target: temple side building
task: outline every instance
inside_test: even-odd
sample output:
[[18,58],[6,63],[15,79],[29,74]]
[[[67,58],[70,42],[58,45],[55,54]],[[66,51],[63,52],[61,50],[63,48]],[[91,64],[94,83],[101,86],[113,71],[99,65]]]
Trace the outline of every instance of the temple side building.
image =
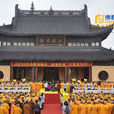
[[101,27],[92,25],[88,16],[87,6],[84,4],[84,9],[76,11],[75,10],[71,11],[65,10],[53,10],[51,7],[50,10],[34,10],[34,5],[32,2],[31,10],[22,10],[18,8],[18,5],[15,6],[15,14],[10,25],[6,25],[0,26],[0,78],[4,78],[4,81],[9,81],[15,79],[19,80],[23,78],[34,81],[45,80],[50,80],[48,81],[54,80],[67,81],[75,78],[78,80],[84,80],[85,78],[89,81],[100,81],[98,80],[105,81],[103,80],[110,81],[114,81],[114,51],[110,49],[102,48],[102,41],[106,39],[113,29],[113,26],[105,27]]

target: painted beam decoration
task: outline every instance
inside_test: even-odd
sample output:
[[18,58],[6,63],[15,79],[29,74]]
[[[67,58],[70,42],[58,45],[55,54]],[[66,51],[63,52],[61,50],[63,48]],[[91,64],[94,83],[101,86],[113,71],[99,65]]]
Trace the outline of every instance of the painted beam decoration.
[[87,67],[92,66],[92,62],[11,62],[11,66],[14,67]]

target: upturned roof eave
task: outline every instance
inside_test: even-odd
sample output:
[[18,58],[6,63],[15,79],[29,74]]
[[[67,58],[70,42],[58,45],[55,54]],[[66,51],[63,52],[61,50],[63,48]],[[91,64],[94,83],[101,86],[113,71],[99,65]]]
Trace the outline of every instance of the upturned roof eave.
[[51,34],[43,33],[45,34],[35,33],[29,33],[31,34],[25,33],[17,33],[14,31],[3,30],[1,27],[0,31],[0,34],[8,36],[32,36],[45,35],[57,35],[70,36],[86,36],[84,37],[88,36],[92,37],[90,36],[97,36],[101,35],[105,33],[110,34],[113,29],[113,27],[111,28],[112,27],[107,28],[109,27],[105,28],[106,29],[102,28],[99,28],[103,30],[99,31],[96,30],[95,32],[89,31],[88,33],[78,34],[75,33],[71,34],[67,33],[59,34],[60,33],[56,34]]

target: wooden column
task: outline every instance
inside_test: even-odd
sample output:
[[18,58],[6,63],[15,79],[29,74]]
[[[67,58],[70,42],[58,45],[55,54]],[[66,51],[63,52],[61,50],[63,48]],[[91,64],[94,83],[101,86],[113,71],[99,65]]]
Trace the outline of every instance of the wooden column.
[[32,81],[34,81],[34,67],[32,67]]
[[64,81],[68,81],[66,80],[67,74],[66,70],[67,71],[65,66],[65,74]]
[[92,67],[89,67],[89,81],[92,81]]
[[68,81],[69,78],[68,67],[65,67],[65,81]]
[[37,70],[38,69],[37,66],[35,69],[36,69],[35,71],[36,73],[35,78],[37,82],[38,80]]
[[70,67],[68,67],[68,81],[70,81]]

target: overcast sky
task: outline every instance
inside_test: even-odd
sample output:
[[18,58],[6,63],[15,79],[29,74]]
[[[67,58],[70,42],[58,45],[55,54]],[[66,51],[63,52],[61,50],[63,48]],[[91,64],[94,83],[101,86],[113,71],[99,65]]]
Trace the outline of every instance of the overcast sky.
[[[15,4],[19,4],[19,8],[22,9],[30,9],[31,5],[31,2],[34,2],[35,6],[35,9],[38,10],[42,10],[46,9],[46,10],[50,9],[50,6],[54,7],[53,8],[53,9],[62,10],[60,9],[65,10],[78,10],[83,9],[85,3],[86,5],[87,3],[88,9],[88,16],[90,17],[92,25],[93,23],[94,25],[95,20],[95,16],[98,14],[113,14],[114,16],[114,0],[0,0],[0,25],[3,25],[3,23],[8,24],[10,24],[13,16],[14,16],[15,8]],[[109,48],[110,48],[114,49],[114,29],[113,31],[107,39],[102,43],[104,47]]]

